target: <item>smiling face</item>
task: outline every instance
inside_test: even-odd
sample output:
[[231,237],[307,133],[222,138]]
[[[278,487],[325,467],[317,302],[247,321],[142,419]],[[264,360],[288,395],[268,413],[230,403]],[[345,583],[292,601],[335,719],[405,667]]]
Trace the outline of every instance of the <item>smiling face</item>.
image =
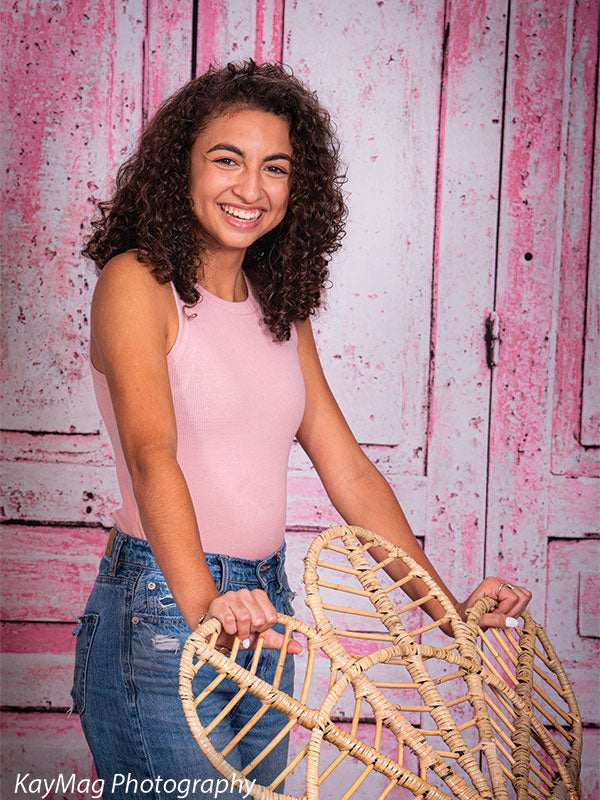
[[194,213],[208,238],[208,251],[229,250],[243,250],[280,223],[287,211],[292,157],[288,123],[285,119],[274,114],[253,109],[245,109],[226,113],[213,119],[197,137],[191,149],[190,194]]

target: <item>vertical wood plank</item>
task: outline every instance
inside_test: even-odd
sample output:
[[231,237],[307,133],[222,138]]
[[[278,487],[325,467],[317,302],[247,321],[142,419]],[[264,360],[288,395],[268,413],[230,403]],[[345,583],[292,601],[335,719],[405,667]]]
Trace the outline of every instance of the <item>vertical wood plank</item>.
[[10,429],[71,432],[94,430],[96,419],[87,367],[88,311],[94,277],[93,268],[79,255],[96,199],[108,195],[108,183],[141,124],[140,82],[145,15],[142,0],[123,4],[102,0],[88,7],[75,3],[31,2],[3,5],[2,19],[5,42],[3,76],[3,114],[4,118],[2,196],[5,213],[3,326],[6,346],[4,386],[3,426]]
[[[81,472],[90,476],[91,463],[98,467],[98,457],[88,446],[97,436],[99,419],[87,365],[89,303],[95,279],[93,267],[79,255],[98,199],[108,197],[117,166],[131,150],[142,122],[142,69],[146,6],[142,0],[124,3],[101,0],[92,4],[30,1],[1,6],[4,53],[2,77],[4,117],[2,199],[5,214],[3,324],[6,338],[3,426],[15,432],[6,434],[4,457],[12,459],[2,472],[9,485],[2,514],[23,521],[32,510],[60,521],[75,513],[78,522],[86,517]],[[56,537],[54,528],[37,550],[27,550],[27,527],[3,528],[3,613],[10,618],[68,619],[66,626],[37,625],[37,651],[7,655],[3,700],[11,707],[67,705],[72,671],[71,643],[60,653],[53,651],[57,628],[70,630],[93,578],[91,564],[82,565],[80,548],[60,550],[72,531]],[[51,776],[63,771],[83,776],[92,772],[92,762],[78,718],[52,713],[8,713],[3,714],[2,746],[3,788],[18,771]],[[12,485],[7,475],[14,466],[27,470]],[[30,561],[19,565],[15,548]],[[88,528],[78,545],[90,539]],[[28,432],[45,433],[34,440]],[[97,564],[99,547],[91,560]]]
[[238,62],[252,57],[258,62],[273,60],[280,61],[283,29],[284,0],[258,0],[250,3],[245,0],[208,0],[199,4],[197,28],[197,49],[196,74],[202,74],[211,63],[222,66],[231,61]]
[[448,4],[446,62],[441,111],[437,219],[437,239],[435,245],[432,351],[434,355],[428,445],[426,551],[460,599],[464,599],[483,577],[486,505],[487,452],[490,373],[486,360],[485,333],[486,316],[493,306],[499,168],[500,162],[507,3],[492,0],[486,3],[476,1]]
[[343,145],[343,159],[348,168],[348,197],[350,212],[344,246],[332,264],[333,288],[327,293],[327,312],[314,321],[315,332],[328,380],[360,443],[388,446],[391,474],[424,475],[428,396],[429,328],[440,68],[443,37],[443,2],[420,4],[333,1],[326,4],[309,1],[287,5],[284,60],[314,90],[335,119]]
[[[582,439],[582,423],[586,417],[581,405],[593,395],[593,385],[586,390],[585,381],[593,378],[593,371],[584,373],[583,343],[588,336],[587,358],[592,358],[597,346],[594,342],[598,323],[596,288],[593,276],[598,267],[597,216],[592,213],[594,205],[593,190],[598,194],[598,181],[593,182],[593,163],[598,170],[598,159],[594,160],[594,119],[598,96],[597,76],[599,39],[598,22],[599,12],[597,0],[583,0],[569,6],[572,34],[568,43],[571,49],[564,66],[567,92],[564,112],[567,129],[564,150],[564,195],[562,220],[556,220],[562,232],[555,359],[553,382],[552,444],[551,469],[555,475],[596,477],[600,476],[600,462],[597,449],[585,448]],[[591,305],[586,328],[586,279],[589,273],[588,301]],[[591,431],[588,444],[593,444]],[[596,135],[596,148],[600,146]]]
[[549,0],[519,1],[512,3],[506,100],[498,266],[497,309],[501,319],[499,365],[494,369],[490,447],[489,520],[487,539],[486,573],[502,575],[506,580],[527,584],[534,593],[531,610],[536,619],[544,619],[544,592],[546,557],[547,488],[550,452],[548,434],[551,410],[549,399],[553,365],[551,340],[555,324],[554,296],[559,258],[556,233],[557,214],[562,198],[561,151],[564,145],[563,105],[568,24],[568,14]]
[[549,541],[548,551],[547,592],[548,613],[546,619],[546,630],[572,682],[584,724],[598,725],[598,673],[597,666],[600,655],[600,629],[598,583],[598,565],[600,561],[600,542],[592,540],[558,539]]
[[146,118],[150,118],[163,101],[191,78],[191,68],[193,29],[193,2],[166,4],[153,0],[147,0],[147,31],[145,44],[146,52],[144,78],[144,112]]
[[255,60],[259,63],[266,61],[280,62],[282,54],[284,14],[285,0],[257,0],[256,9]]
[[600,749],[600,732],[596,729],[584,729],[583,736],[583,746],[581,775],[582,795],[582,800],[596,800],[600,794],[600,771],[598,768]]
[[593,160],[592,194],[590,213],[590,230],[588,254],[588,270],[583,377],[581,427],[581,444],[591,446],[600,446],[600,87],[596,84],[596,125],[594,137],[595,149]]

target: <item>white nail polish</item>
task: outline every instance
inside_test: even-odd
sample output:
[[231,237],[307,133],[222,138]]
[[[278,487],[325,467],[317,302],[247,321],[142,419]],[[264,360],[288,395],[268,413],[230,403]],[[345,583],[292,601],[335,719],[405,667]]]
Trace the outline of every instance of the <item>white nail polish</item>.
[[519,624],[517,619],[509,616],[507,618],[506,616],[505,626],[508,628],[514,628],[518,627]]
[[245,638],[241,643],[241,647],[244,649],[248,649],[250,646],[250,640],[249,638]]

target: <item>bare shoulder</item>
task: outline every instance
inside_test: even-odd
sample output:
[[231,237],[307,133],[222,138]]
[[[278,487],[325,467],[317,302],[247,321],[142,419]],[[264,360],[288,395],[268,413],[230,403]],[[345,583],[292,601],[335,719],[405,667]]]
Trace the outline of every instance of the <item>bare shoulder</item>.
[[94,300],[118,305],[122,303],[133,304],[151,302],[153,297],[159,297],[164,289],[154,277],[149,266],[141,262],[133,250],[120,254],[110,259],[100,273],[98,279],[94,293]]
[[169,284],[160,284],[153,275],[149,266],[141,262],[133,250],[113,257],[101,271],[93,294],[90,323],[91,331],[91,354],[94,365],[103,372],[103,353],[111,340],[139,342],[140,338],[148,337],[163,353],[167,352],[173,328],[177,326],[177,314]]

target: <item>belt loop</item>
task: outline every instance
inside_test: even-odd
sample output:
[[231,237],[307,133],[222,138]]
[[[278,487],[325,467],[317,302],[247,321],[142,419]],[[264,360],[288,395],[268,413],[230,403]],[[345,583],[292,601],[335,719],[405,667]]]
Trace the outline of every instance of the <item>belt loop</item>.
[[276,553],[278,562],[277,569],[277,576],[279,584],[282,585],[283,583],[283,578],[285,567],[285,558],[286,544],[285,539],[280,549]]
[[263,576],[263,567],[265,563],[266,559],[262,561],[257,563],[256,562],[255,571],[256,577],[260,587],[265,591],[267,584]]
[[117,534],[117,529],[114,525],[110,531],[105,551],[105,555],[110,558],[112,552],[112,548],[114,540]]
[[229,590],[230,578],[230,571],[229,556],[220,554],[218,554],[221,570],[221,574],[218,589],[219,594],[223,594]]
[[108,576],[115,576],[118,568],[118,560],[121,549],[126,539],[127,535],[113,527],[110,535],[106,553],[109,558]]

